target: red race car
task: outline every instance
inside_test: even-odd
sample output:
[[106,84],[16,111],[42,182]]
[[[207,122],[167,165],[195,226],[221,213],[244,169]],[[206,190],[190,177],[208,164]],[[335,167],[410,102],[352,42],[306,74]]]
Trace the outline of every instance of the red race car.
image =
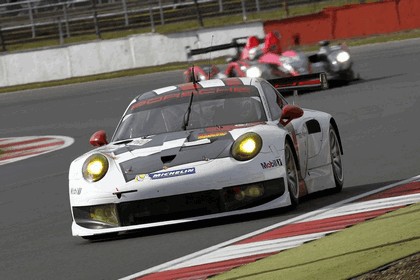
[[190,58],[195,55],[234,48],[236,49],[236,55],[227,59],[228,65],[222,72],[216,65],[189,67],[184,73],[185,82],[191,81],[194,72],[195,80],[206,80],[215,78],[234,77],[261,77],[265,79],[271,79],[281,77],[292,77],[311,73],[311,65],[307,56],[299,51],[293,50],[289,50],[282,52],[278,47],[278,38],[273,33],[269,33],[263,40],[254,36],[237,38],[233,39],[231,43],[196,49],[187,48],[187,56]]

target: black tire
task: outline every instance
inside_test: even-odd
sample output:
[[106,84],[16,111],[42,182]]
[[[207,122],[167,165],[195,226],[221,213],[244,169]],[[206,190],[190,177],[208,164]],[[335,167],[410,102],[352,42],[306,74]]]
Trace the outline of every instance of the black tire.
[[287,141],[285,147],[286,177],[287,185],[290,197],[291,203],[292,208],[294,208],[298,205],[299,201],[299,176],[294,154],[293,149]]
[[330,125],[329,134],[329,141],[331,162],[333,173],[335,184],[335,188],[332,190],[335,192],[339,192],[342,190],[344,181],[344,176],[342,160],[342,152],[339,140],[337,134],[336,130],[331,126]]

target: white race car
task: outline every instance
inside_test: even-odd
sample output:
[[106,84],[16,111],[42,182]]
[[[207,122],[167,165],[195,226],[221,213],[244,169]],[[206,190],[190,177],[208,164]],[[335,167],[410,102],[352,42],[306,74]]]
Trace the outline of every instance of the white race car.
[[95,239],[133,230],[255,212],[298,204],[299,198],[307,194],[326,189],[341,191],[343,184],[342,149],[338,127],[331,115],[323,112],[303,109],[289,104],[279,92],[280,88],[291,89],[323,86],[324,75],[310,75],[268,81],[258,78],[234,78],[207,80],[162,88],[141,94],[130,103],[119,123],[109,144],[104,131],[99,131],[92,135],[90,143],[97,147],[71,162],[69,173],[69,193],[73,221],[71,234],[88,239]]

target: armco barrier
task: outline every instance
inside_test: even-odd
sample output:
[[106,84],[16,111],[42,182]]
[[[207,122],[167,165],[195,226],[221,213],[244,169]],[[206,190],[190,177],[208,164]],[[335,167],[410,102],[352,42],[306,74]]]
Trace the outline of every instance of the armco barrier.
[[347,5],[340,7],[327,8],[318,14],[302,16],[274,21],[268,21],[264,23],[264,32],[277,31],[282,35],[282,39],[280,43],[282,48],[287,48],[297,44],[312,44],[322,40],[330,40],[360,37],[377,34],[383,34],[418,28],[420,27],[420,0],[386,0],[379,2],[361,4]]
[[[173,62],[186,61],[185,47],[190,45],[194,48],[227,43],[234,37],[255,35],[261,37],[269,31],[279,31],[282,36],[281,45],[282,49],[299,44],[311,44],[324,39],[332,40],[341,39],[393,32],[412,29],[420,27],[420,0],[385,0],[382,2],[348,5],[342,7],[328,8],[319,13],[263,23],[257,22],[217,28],[200,29],[195,31],[177,33],[166,35],[152,33],[132,36],[123,39],[100,41],[63,47],[51,48],[27,52],[0,55],[0,87],[64,79],[143,67],[161,65]],[[216,57],[232,53],[233,50],[214,53],[211,57]],[[210,58],[203,55],[197,59]]]

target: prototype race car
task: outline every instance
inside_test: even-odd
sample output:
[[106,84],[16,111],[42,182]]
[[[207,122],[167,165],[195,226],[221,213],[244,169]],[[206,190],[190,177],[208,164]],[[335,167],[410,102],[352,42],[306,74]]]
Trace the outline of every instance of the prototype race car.
[[327,76],[328,81],[331,82],[347,83],[356,80],[360,79],[360,75],[353,70],[353,61],[348,48],[345,44],[330,45],[330,41],[324,40],[319,42],[320,48],[318,52],[314,54],[308,56],[308,58],[311,63],[312,71],[317,72],[325,72]]
[[296,206],[303,195],[326,189],[340,191],[343,185],[342,149],[337,123],[331,115],[323,112],[303,109],[287,103],[286,99],[278,92],[282,89],[319,89],[326,86],[324,75],[314,74],[297,77],[278,79],[269,82],[259,78],[233,78],[209,80],[166,87],[141,94],[131,102],[122,117],[109,144],[104,131],[95,132],[89,141],[96,148],[77,158],[71,163],[69,171],[69,193],[72,216],[72,234],[91,240],[138,229],[189,222],[254,212],[288,206]]
[[191,82],[192,73],[193,67],[197,80],[205,80],[217,78],[234,77],[242,77],[272,79],[282,77],[290,77],[312,73],[308,57],[302,52],[295,50],[288,50],[281,53],[281,54],[270,51],[263,51],[263,47],[259,44],[265,40],[251,35],[248,39],[255,39],[258,43],[252,47],[247,47],[248,43],[243,42],[247,37],[234,38],[231,43],[218,45],[205,48],[193,49],[187,47],[187,57],[189,61],[193,56],[206,53],[234,48],[236,49],[236,55],[228,58],[226,68],[222,72],[218,66],[199,66],[189,67],[184,73],[184,81]]
[[[254,47],[248,51],[253,56],[246,56],[246,59],[241,56],[244,51],[246,44],[242,42],[246,37],[234,38],[231,43],[213,46],[205,48],[192,49],[187,46],[187,58],[190,60],[193,56],[206,53],[234,48],[236,49],[236,55],[232,57],[228,58],[228,63],[225,70],[221,71],[219,67],[215,66],[194,66],[195,75],[198,80],[206,80],[215,78],[234,77],[245,77],[271,79],[278,77],[289,77],[302,75],[312,73],[318,73],[325,72],[329,82],[340,83],[346,83],[360,79],[360,75],[353,70],[353,61],[348,47],[344,44],[330,45],[330,41],[324,40],[319,42],[320,48],[316,53],[309,55],[297,50],[290,49],[280,53],[268,52],[262,52],[261,46]],[[184,73],[184,78],[186,82],[191,82],[192,67],[189,67]],[[257,38],[260,43],[265,39]]]

